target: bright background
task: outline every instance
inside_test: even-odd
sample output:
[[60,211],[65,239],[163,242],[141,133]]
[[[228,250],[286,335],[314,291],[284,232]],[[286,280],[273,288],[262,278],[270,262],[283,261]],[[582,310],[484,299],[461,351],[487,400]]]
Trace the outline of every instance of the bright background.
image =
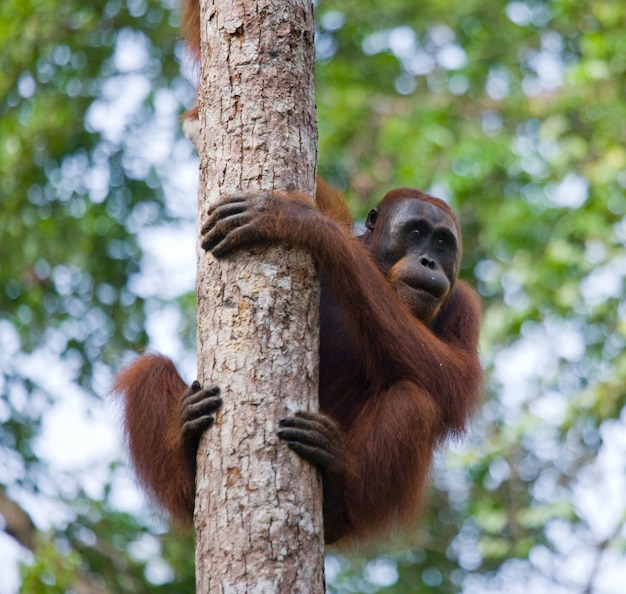
[[[327,556],[328,592],[399,593],[623,593],[626,580],[626,377],[624,276],[626,272],[626,4],[617,0],[463,0],[321,0],[316,3],[321,174],[347,193],[353,212],[359,218],[390,188],[410,184],[448,199],[460,215],[466,245],[462,276],[479,288],[485,309],[481,354],[488,377],[484,406],[467,438],[440,453],[424,519],[408,536],[348,555],[331,550]],[[133,353],[150,347],[174,357],[189,380],[194,378],[194,257],[197,163],[189,142],[181,136],[178,115],[193,102],[193,72],[179,39],[175,0],[2,0],[0,30],[0,593],[193,592],[192,540],[167,531],[166,523],[136,490],[124,458],[117,411],[106,395],[113,373]]]

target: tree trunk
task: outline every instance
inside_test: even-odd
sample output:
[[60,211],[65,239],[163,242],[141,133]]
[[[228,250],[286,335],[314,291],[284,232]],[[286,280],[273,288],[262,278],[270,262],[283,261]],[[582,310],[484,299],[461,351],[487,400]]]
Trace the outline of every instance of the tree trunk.
[[[199,449],[195,519],[197,593],[324,593],[321,481],[316,470],[293,454],[276,436],[278,418],[296,410],[317,410],[318,383],[318,282],[310,255],[283,247],[256,246],[218,262],[198,248],[198,318],[199,378],[204,385],[216,383],[222,388],[223,406],[214,425],[205,436]],[[274,189],[282,192],[295,188],[314,195],[317,142],[313,79],[314,55],[314,30],[311,0],[201,0],[202,58],[199,95],[200,143],[200,223],[209,203],[231,193]]]

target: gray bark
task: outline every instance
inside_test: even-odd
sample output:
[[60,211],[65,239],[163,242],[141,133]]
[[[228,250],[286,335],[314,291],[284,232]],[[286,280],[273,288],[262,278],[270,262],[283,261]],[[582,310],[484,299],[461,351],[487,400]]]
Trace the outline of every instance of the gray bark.
[[[316,470],[301,460],[276,438],[277,419],[298,409],[317,410],[318,381],[318,283],[310,255],[281,246],[268,248],[257,245],[218,262],[198,248],[198,320],[199,380],[204,384],[220,384],[224,403],[215,423],[204,437],[199,448],[195,520],[197,593],[324,593],[321,482]],[[199,95],[200,223],[208,205],[225,194],[272,189],[282,192],[296,188],[314,196],[317,139],[313,82],[314,36],[312,6],[309,0],[202,0],[202,59]]]

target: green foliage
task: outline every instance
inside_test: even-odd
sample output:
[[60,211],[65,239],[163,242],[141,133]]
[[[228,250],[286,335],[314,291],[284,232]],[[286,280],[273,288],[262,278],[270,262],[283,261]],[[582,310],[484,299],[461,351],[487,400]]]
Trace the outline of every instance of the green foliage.
[[[626,232],[626,36],[626,4],[604,0],[436,1],[380,0],[319,0],[317,81],[321,174],[347,192],[353,211],[360,217],[390,188],[409,184],[448,198],[459,213],[464,231],[463,276],[476,284],[484,300],[482,355],[488,376],[485,404],[466,444],[441,457],[419,528],[400,539],[354,555],[329,555],[329,592],[440,592],[513,591],[544,586],[552,592],[618,592],[609,579],[623,563],[626,538],[623,500],[624,456],[619,439],[626,417],[626,308],[623,298]],[[88,584],[114,592],[193,591],[192,544],[178,534],[163,535],[153,519],[124,513],[111,495],[120,477],[115,464],[108,471],[110,485],[99,495],[83,488],[80,477],[52,477],[41,458],[41,424],[77,385],[96,412],[112,371],[127,350],[141,350],[150,341],[145,322],[152,311],[179,310],[178,332],[188,345],[194,338],[194,294],[154,296],[136,287],[137,274],[144,271],[141,232],[176,218],[166,190],[179,175],[167,162],[182,163],[189,157],[178,141],[176,115],[192,102],[189,87],[179,74],[176,3],[164,0],[40,1],[3,0],[0,22],[0,438],[0,472],[7,494],[18,501],[53,499],[66,513],[39,537],[33,560],[22,568],[22,593],[63,592]],[[69,370],[64,390],[50,388],[40,370],[51,362],[54,370]],[[169,127],[169,153],[159,160],[153,156],[157,127]],[[594,569],[568,577],[577,554],[595,559]],[[164,109],[164,92],[175,107]],[[598,529],[598,513],[609,528]],[[595,515],[588,502],[597,500]]]
[[37,552],[36,562],[24,570],[22,574],[22,590],[34,594],[64,594],[74,582],[79,565],[79,559],[77,554],[72,553],[66,556],[60,554],[56,546],[48,542],[38,547]]
[[21,566],[22,582],[22,591],[30,594],[56,592],[62,593],[72,590],[83,591],[89,587],[105,587],[108,592],[171,592],[172,588],[182,592],[192,592],[194,588],[193,542],[189,535],[151,535],[130,515],[113,511],[108,503],[95,502],[81,494],[72,504],[78,516],[65,530],[39,535],[38,544],[35,549],[35,562]]

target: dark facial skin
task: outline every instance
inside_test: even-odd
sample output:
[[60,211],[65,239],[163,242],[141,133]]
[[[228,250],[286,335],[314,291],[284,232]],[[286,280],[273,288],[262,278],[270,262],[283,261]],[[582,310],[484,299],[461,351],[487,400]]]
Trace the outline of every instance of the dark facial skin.
[[[399,188],[388,193],[367,218],[365,233],[357,239],[352,235],[342,197],[323,191],[317,206],[307,196],[269,192],[228,195],[210,208],[202,229],[202,247],[220,259],[245,244],[278,243],[305,248],[314,256],[320,272],[320,319],[319,412],[300,411],[278,420],[277,434],[294,452],[320,469],[323,477],[325,540],[329,543],[339,539],[367,537],[414,521],[435,449],[449,435],[461,433],[478,401],[482,376],[477,347],[481,308],[476,293],[456,277],[462,250],[460,227],[446,203],[413,188]],[[197,445],[201,435],[210,427],[222,401],[217,387],[186,386],[170,360],[157,354],[140,357],[117,376],[114,389],[125,397],[125,424],[133,463],[143,484],[173,517],[189,524],[193,518]]]
[[[362,540],[399,527],[414,525],[435,449],[447,436],[462,433],[479,400],[482,374],[478,353],[480,310],[478,295],[463,281],[455,279],[462,250],[461,233],[455,216],[445,203],[414,188],[391,189],[368,217],[366,231],[359,239],[352,236],[353,221],[342,195],[318,178],[315,207],[311,198],[294,191],[287,195],[272,191],[225,196],[210,208],[202,229],[202,247],[220,259],[242,246],[272,243],[303,248],[314,256],[320,275],[320,412],[299,411],[278,420],[277,434],[295,453],[322,470],[324,494],[324,531],[327,544],[342,538]],[[186,386],[170,359],[150,353],[135,360],[117,376],[113,391],[124,398],[124,422],[133,464],[142,484],[172,517],[189,526],[193,520],[197,448],[201,435],[211,427],[222,403],[217,387]],[[197,63],[200,57],[200,8],[198,0],[181,0],[183,28],[190,53]],[[184,117],[190,121],[197,118],[197,106]]]
[[435,317],[455,281],[459,263],[459,239],[453,219],[436,205],[410,198],[393,201],[391,205],[383,203],[379,208],[370,211],[366,223],[367,230],[363,238],[367,246],[376,246],[372,254],[378,267],[395,289],[399,297],[415,316],[427,323]]

